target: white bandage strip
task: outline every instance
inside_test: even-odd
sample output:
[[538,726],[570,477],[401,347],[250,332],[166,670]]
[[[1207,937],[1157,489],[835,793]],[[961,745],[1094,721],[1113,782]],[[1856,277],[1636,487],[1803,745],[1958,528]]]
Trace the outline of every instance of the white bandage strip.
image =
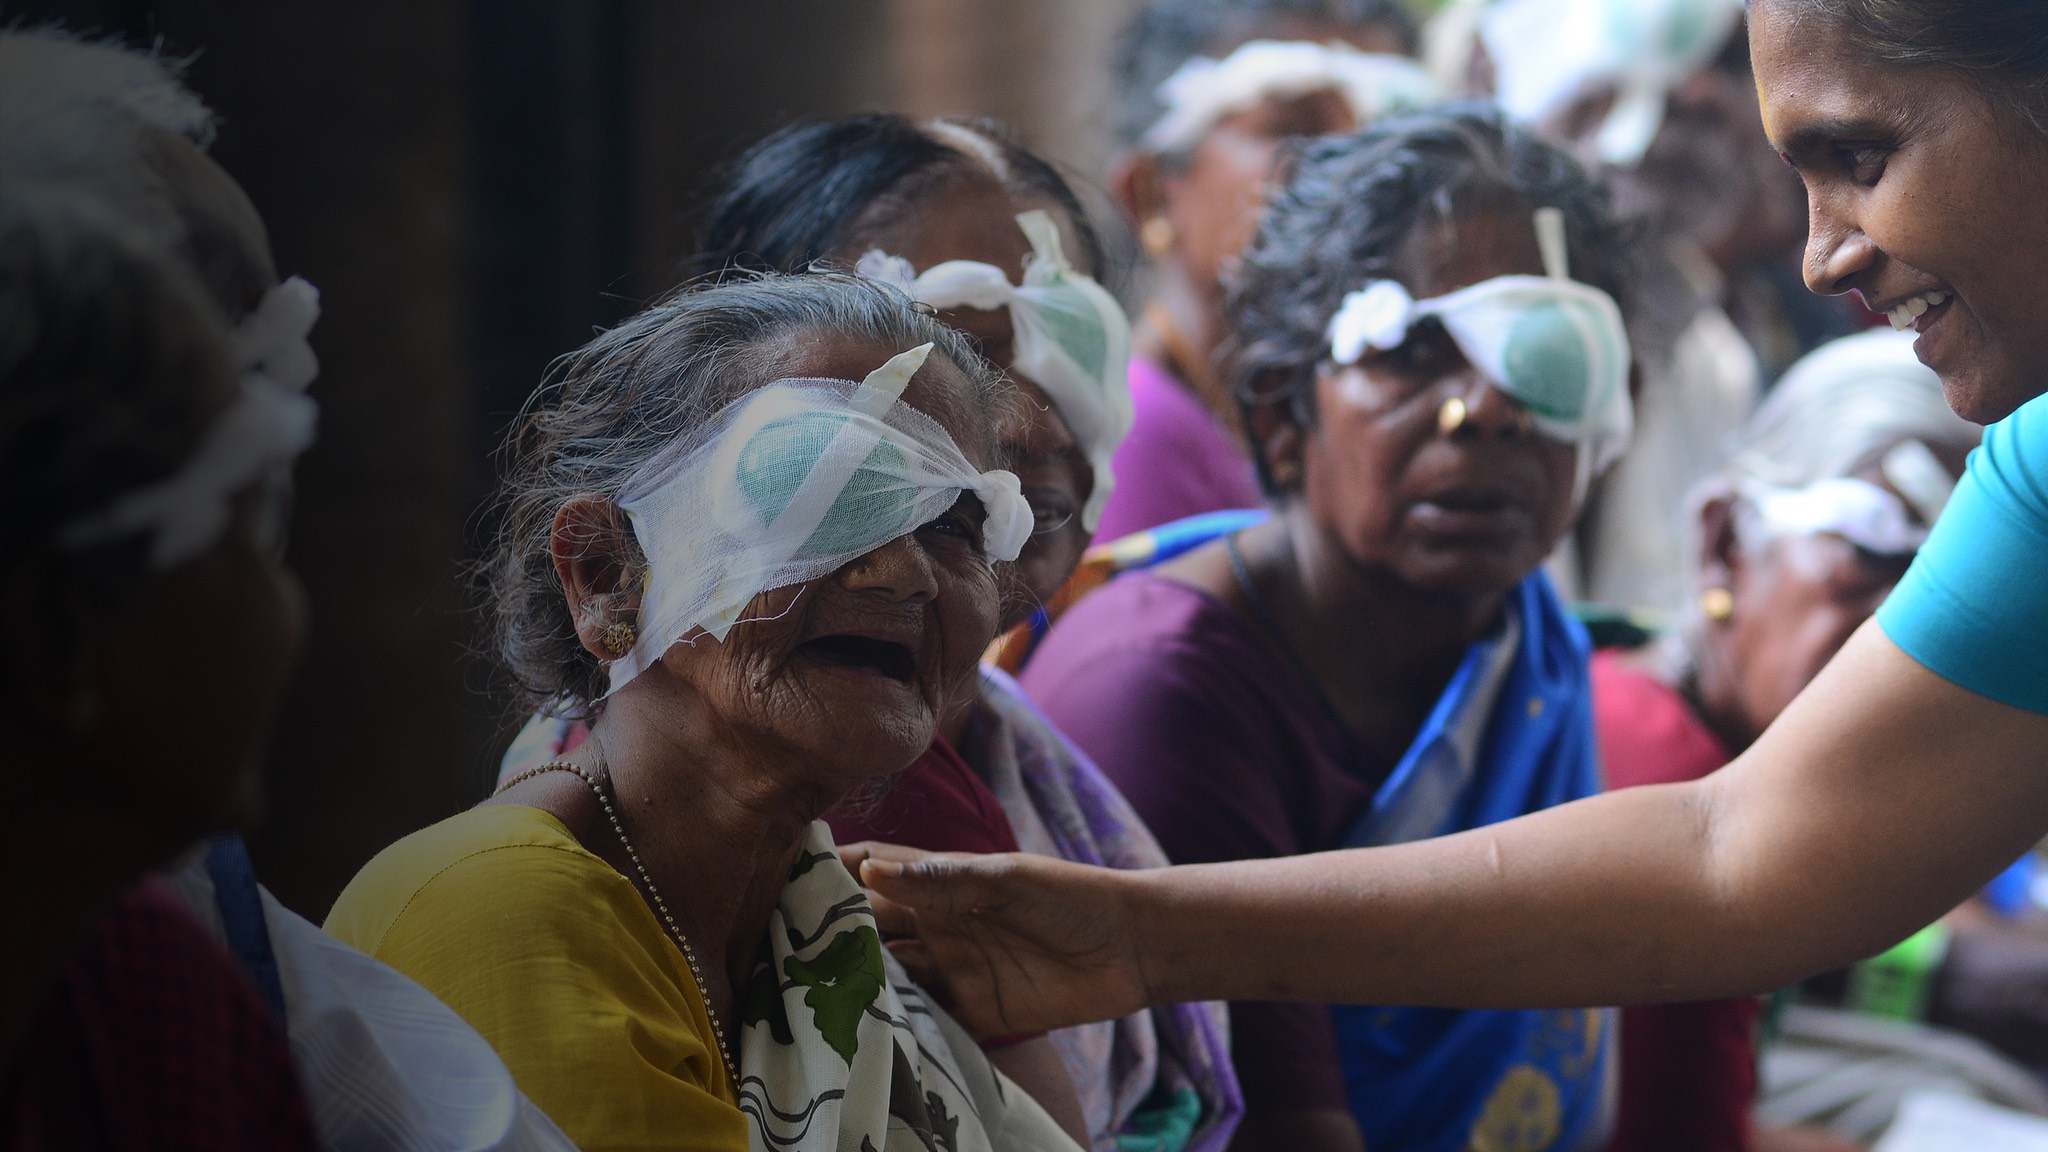
[[[973,492],[984,505],[983,546],[990,562],[1014,560],[1029,534],[1032,516],[1014,475],[1002,470],[975,471],[940,424],[901,402],[902,391],[932,349],[928,343],[898,355],[859,384],[847,380],[801,379],[777,381],[732,402],[662,461],[622,486],[620,501],[649,565],[639,615],[639,639],[631,651],[609,665],[610,693],[618,690],[699,629],[721,643],[760,593],[813,580],[937,518],[965,492]],[[842,498],[857,480],[862,488],[850,501]]]
[[229,335],[242,372],[240,394],[215,419],[192,455],[176,474],[117,498],[102,510],[71,523],[58,536],[61,547],[84,548],[135,535],[152,535],[148,561],[153,570],[167,570],[207,552],[227,529],[232,498],[274,470],[285,468],[315,441],[318,407],[304,392],[319,370],[307,338],[319,315],[318,289],[294,276],[270,289],[252,314]]

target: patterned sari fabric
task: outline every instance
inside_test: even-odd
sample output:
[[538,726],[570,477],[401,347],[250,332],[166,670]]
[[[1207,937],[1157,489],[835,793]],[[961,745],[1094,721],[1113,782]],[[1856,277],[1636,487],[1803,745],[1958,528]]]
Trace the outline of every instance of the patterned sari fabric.
[[[1091,1132],[1105,1134],[1096,1141],[1100,1152],[1219,1152],[1228,1145],[1244,1107],[1230,1059],[1226,1012],[1220,1003],[1174,1005],[1137,1013],[1119,1020],[1057,1030],[1050,1034],[1074,1083]],[[984,665],[982,696],[966,738],[967,752],[1003,805],[1023,851],[1094,865],[1131,869],[1165,866],[1167,857],[1116,787],[1033,706],[1021,688],[1004,671]]]
[[929,1003],[882,946],[871,910],[851,875],[838,862],[828,828],[815,822],[770,920],[768,958],[755,973],[741,1003],[740,1106],[751,1122],[751,1147],[789,1152],[1074,1152],[1076,1146],[1032,1099],[996,1071],[961,1028]]

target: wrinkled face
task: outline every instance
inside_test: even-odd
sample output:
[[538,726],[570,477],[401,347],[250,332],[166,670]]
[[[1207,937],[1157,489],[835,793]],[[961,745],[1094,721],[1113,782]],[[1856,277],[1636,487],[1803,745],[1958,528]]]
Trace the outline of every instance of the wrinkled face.
[[[1219,287],[1255,232],[1259,215],[1268,196],[1282,145],[1291,139],[1352,131],[1360,127],[1349,103],[1335,91],[1327,90],[1294,97],[1268,97],[1253,107],[1219,119],[1185,156],[1166,163],[1160,182],[1164,218],[1174,227],[1174,256],[1194,284]],[[1404,48],[1395,30],[1375,25],[1360,27],[1293,18],[1275,22],[1246,38],[1348,43],[1369,53],[1400,54]],[[1221,58],[1245,41],[1223,45],[1208,54]]]
[[[1478,593],[1508,590],[1535,569],[1560,540],[1571,522],[1575,451],[1571,446],[1534,434],[1520,406],[1483,379],[1437,322],[1417,323],[1403,344],[1348,367],[1322,372],[1316,382],[1316,426],[1307,432],[1301,457],[1301,494],[1315,523],[1364,568],[1385,570],[1412,587],[1433,591]],[[1543,272],[1528,209],[1470,210],[1451,223],[1425,221],[1408,239],[1397,262],[1400,280],[1417,299],[1435,297],[1497,276]],[[1448,435],[1440,430],[1440,411],[1451,398],[1463,398],[1469,415]]]
[[[1744,551],[1725,574],[1735,609],[1726,621],[1709,623],[1709,642],[1724,648],[1740,696],[1741,717],[1749,739],[1763,731],[1877,609],[1908,568],[1911,556],[1884,556],[1861,548],[1838,535],[1824,534],[1774,538]],[[1898,496],[1875,464],[1852,474]],[[1960,476],[1966,453],[1951,450],[1937,453],[1952,475]],[[1888,444],[1872,455],[1877,460],[1894,445]]]
[[178,844],[251,818],[259,800],[260,767],[280,703],[303,648],[307,621],[303,588],[277,555],[255,492],[237,499],[233,522],[219,544],[203,555],[151,579],[136,599],[93,621],[99,650],[96,666],[103,711],[91,731],[113,745],[108,761],[134,766],[135,772],[105,779],[108,807],[131,807],[142,821],[163,829]]
[[[1015,370],[1015,335],[1010,311],[957,308],[940,313],[941,320],[969,335],[986,358],[1012,375],[1024,396],[1014,426],[1004,429],[1002,441],[1009,467],[1018,475],[1037,524],[1016,565],[1016,596],[1005,612],[1005,624],[1015,623],[1052,595],[1072,572],[1092,538],[1080,523],[1079,511],[1093,489],[1093,472],[1057,410],[1037,384]],[[875,247],[908,260],[921,272],[949,260],[972,260],[1002,268],[1014,283],[1021,283],[1030,246],[1014,219],[1019,213],[1043,207],[1061,224],[1063,245],[1073,259],[1083,251],[1063,211],[1046,201],[1017,202],[991,181],[952,180],[943,183],[878,227],[859,230],[857,248]],[[849,263],[861,254],[857,251],[834,254]]]
[[[1795,243],[1800,209],[1795,179],[1789,179],[1761,134],[1756,92],[1750,69],[1746,39],[1738,29],[1721,56],[1669,93],[1664,121],[1640,163],[1631,169],[1609,168],[1603,173],[1616,194],[1617,211],[1626,218],[1646,220],[1658,234],[1687,236],[1711,253],[1722,249],[1742,231],[1768,230],[1772,244]],[[1544,133],[1570,149],[1592,171],[1602,171],[1596,138],[1614,104],[1616,92],[1611,83],[1594,86],[1542,126]]]
[[1982,424],[2001,419],[2041,390],[2048,363],[2048,299],[2041,291],[2040,257],[2048,248],[2048,142],[2022,130],[1965,81],[1938,68],[1904,68],[1864,59],[1832,21],[1796,14],[1784,0],[1759,0],[1750,13],[1752,51],[1768,136],[1804,179],[1811,208],[1805,274],[1809,287],[1822,295],[1856,291],[1877,312],[1925,307],[1915,319],[1918,357],[1940,375],[1949,404],[1959,415]]
[[[982,505],[965,494],[946,514],[816,580],[758,595],[722,644],[705,636],[672,646],[661,661],[720,728],[764,752],[820,766],[837,788],[901,769],[927,748],[945,704],[972,685],[979,655],[996,632],[998,580],[982,545]],[[943,426],[976,470],[992,468],[993,445],[985,413],[966,376],[942,355],[933,355],[912,380],[902,400]],[[901,350],[832,337],[806,339],[781,370],[783,376],[859,379]],[[650,678],[642,676],[622,691],[632,692]]]

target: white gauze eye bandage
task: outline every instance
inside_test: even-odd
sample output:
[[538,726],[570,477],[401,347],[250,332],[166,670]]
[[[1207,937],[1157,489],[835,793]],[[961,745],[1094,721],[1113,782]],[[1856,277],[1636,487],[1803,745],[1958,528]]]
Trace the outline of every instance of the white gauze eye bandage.
[[319,315],[318,290],[295,276],[268,290],[258,307],[229,336],[242,373],[239,395],[216,417],[191,458],[174,475],[120,497],[104,509],[70,524],[58,537],[64,547],[87,547],[137,535],[150,535],[149,565],[163,571],[203,554],[219,540],[230,520],[232,498],[251,486],[275,477],[279,488],[292,461],[314,442],[318,405],[303,393],[319,370],[307,338]]
[[1166,111],[1141,138],[1140,147],[1155,154],[1174,154],[1194,146],[1219,119],[1252,108],[1267,97],[1294,98],[1329,89],[1343,96],[1361,125],[1396,112],[1424,108],[1443,98],[1437,81],[1419,62],[1404,57],[1364,53],[1343,43],[1256,40],[1246,43],[1221,60],[1205,57],[1190,58],[1156,92]]
[[1757,484],[1744,485],[1741,493],[1755,513],[1747,522],[1767,538],[1834,534],[1867,551],[1888,556],[1906,556],[1918,552],[1929,532],[1914,522],[1903,503],[1890,492],[1861,479],[1836,476],[1796,490]]
[[1611,164],[1631,168],[1641,161],[1663,123],[1669,94],[1708,64],[1726,43],[1743,14],[1743,0],[1499,0],[1481,16],[1480,35],[1496,71],[1496,99],[1511,116],[1530,124],[1550,116],[1597,84],[1612,84],[1616,98],[1595,139],[1600,158]]
[[920,273],[907,261],[873,249],[861,257],[856,270],[864,277],[898,286],[915,300],[937,308],[1009,309],[1014,332],[1014,369],[1044,389],[1091,466],[1094,482],[1081,514],[1082,526],[1092,533],[1114,488],[1111,460],[1134,421],[1128,378],[1130,324],[1119,304],[1096,281],[1074,269],[1065,256],[1057,221],[1040,209],[1015,217],[1033,250],[1021,285],[1012,285],[1003,269],[975,261],[947,261]]
[[900,395],[933,347],[928,343],[896,356],[861,382],[808,378],[777,381],[732,402],[658,463],[624,485],[619,502],[649,563],[635,648],[608,666],[613,693],[699,628],[721,643],[758,594],[818,578],[941,517],[963,493],[975,493],[986,510],[981,542],[990,560],[1014,561],[1031,529],[1032,513],[1012,472],[975,470],[939,423],[900,402]]
[[1416,302],[1400,283],[1384,279],[1346,296],[1329,329],[1333,361],[1341,365],[1357,364],[1371,350],[1389,351],[1403,344],[1413,326],[1430,317],[1439,321],[1468,361],[1491,382],[1528,411],[1537,430],[1579,449],[1578,492],[1625,451],[1633,430],[1633,412],[1628,390],[1630,347],[1619,309],[1606,292],[1565,278],[1518,275],[1491,279],[1436,298]]

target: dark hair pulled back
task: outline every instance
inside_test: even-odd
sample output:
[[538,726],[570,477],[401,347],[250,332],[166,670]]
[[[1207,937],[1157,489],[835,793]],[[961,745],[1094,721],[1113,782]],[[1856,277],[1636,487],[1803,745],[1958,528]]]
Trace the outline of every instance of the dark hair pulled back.
[[2048,137],[2048,7],[2039,0],[1785,0],[1797,11],[1819,15],[1845,28],[1854,46],[1882,61],[1898,65],[1943,67],[1964,75],[2035,134]]
[[[1250,428],[1253,407],[1279,404],[1303,427],[1314,423],[1314,381],[1329,354],[1327,329],[1344,296],[1377,279],[1400,279],[1395,263],[1406,239],[1427,218],[1450,221],[1472,211],[1504,206],[1555,207],[1564,213],[1572,278],[1607,291],[1628,309],[1625,247],[1606,190],[1565,153],[1508,122],[1490,105],[1465,103],[1383,120],[1357,134],[1319,138],[1303,145],[1290,162],[1285,188],[1274,196],[1229,292],[1226,306],[1236,344],[1231,373]],[[1251,447],[1264,487],[1275,493],[1268,464],[1255,437]]]
[[966,177],[997,181],[1013,196],[1046,198],[1068,217],[1083,251],[1074,254],[1076,264],[1099,275],[1104,259],[1103,245],[1074,191],[1052,164],[1026,148],[1000,123],[983,119],[919,122],[893,113],[872,113],[831,121],[797,123],[763,138],[733,162],[711,204],[696,254],[684,263],[686,279],[735,270],[797,272],[861,240],[860,232],[886,224],[939,182]]

